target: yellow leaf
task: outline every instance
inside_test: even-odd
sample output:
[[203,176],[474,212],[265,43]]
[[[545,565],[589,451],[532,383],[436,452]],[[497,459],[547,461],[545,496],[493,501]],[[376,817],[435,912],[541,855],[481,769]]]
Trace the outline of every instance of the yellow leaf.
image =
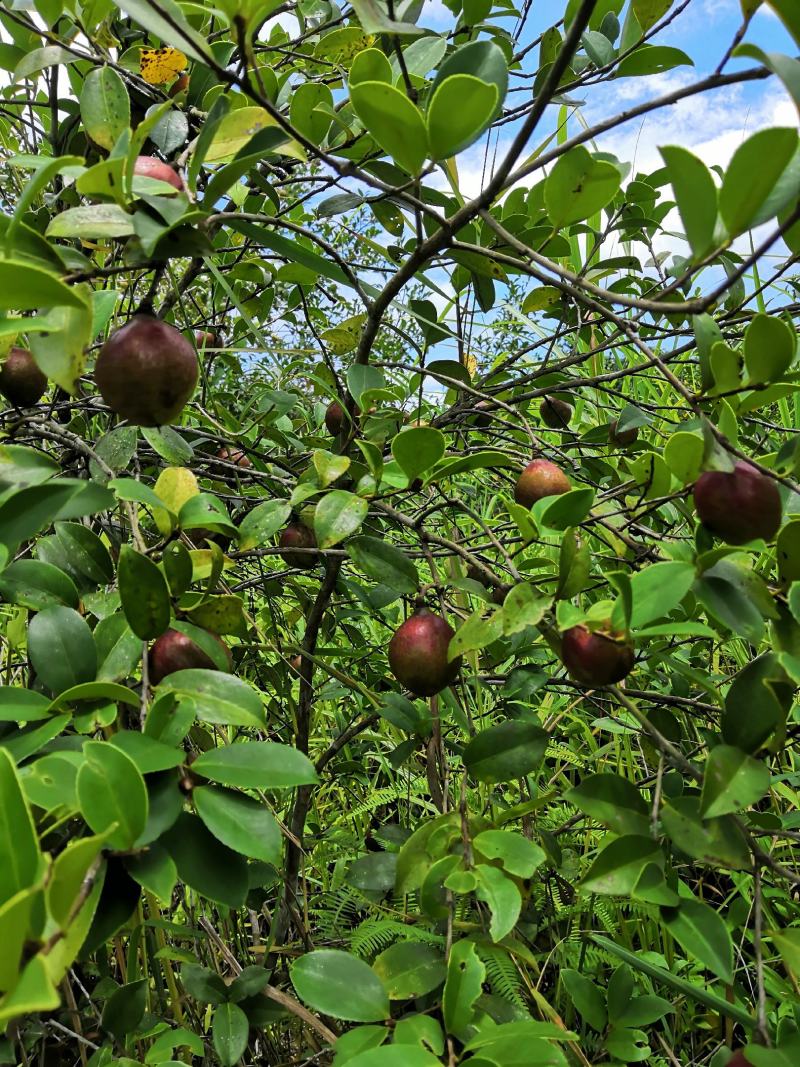
[[153,509],[154,520],[162,536],[169,536],[175,526],[170,514],[176,516],[185,502],[200,492],[197,480],[193,472],[185,468],[175,467],[168,467],[161,472],[154,486],[155,494],[165,503],[165,509]]
[[170,46],[165,46],[157,49],[142,48],[140,58],[140,73],[144,81],[151,85],[160,85],[170,81],[177,77],[187,66],[187,58],[182,52]]

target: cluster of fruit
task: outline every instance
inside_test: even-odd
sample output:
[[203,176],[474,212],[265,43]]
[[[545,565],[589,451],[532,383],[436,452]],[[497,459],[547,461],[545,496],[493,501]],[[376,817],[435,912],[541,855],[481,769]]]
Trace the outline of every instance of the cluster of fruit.
[[[166,425],[176,420],[196,388],[199,367],[195,348],[176,328],[152,316],[139,313],[107,339],[95,364],[95,380],[104,401],[112,411],[132,424],[146,426]],[[779,529],[783,507],[775,481],[748,462],[738,461],[730,471],[714,470],[703,473],[694,484],[694,501],[698,517],[708,531],[731,545],[741,545],[759,537],[771,541]],[[389,664],[397,680],[418,697],[429,697],[439,692],[456,680],[461,658],[449,659],[448,649],[455,630],[442,618],[421,607],[397,629],[388,647]],[[608,625],[595,630],[578,624],[561,635],[561,659],[573,678],[584,685],[599,686],[621,682],[634,667],[634,651],[628,635],[612,632]],[[29,351],[13,347],[0,369],[0,391],[15,405],[24,408],[40,401],[48,382]],[[517,503],[528,509],[544,498],[569,492],[572,486],[565,472],[549,459],[535,457],[520,474],[513,493]],[[207,655],[186,636],[170,629],[152,646],[150,676],[154,683],[178,668],[214,666]],[[313,569],[319,558],[314,531],[301,521],[293,521],[281,532],[279,544],[285,562],[296,568]],[[571,420],[572,406],[556,397],[543,397],[540,410],[544,423],[554,429],[565,429]],[[326,410],[325,423],[330,434],[340,437],[350,426],[350,416],[337,399]],[[636,429],[621,430],[615,422],[609,429],[609,439],[623,447],[635,441]],[[252,467],[250,459],[241,451],[222,449],[217,457],[242,467]],[[216,346],[216,334],[201,333],[195,339],[201,349]],[[479,418],[491,417],[485,409]],[[353,417],[361,414],[354,404]]]

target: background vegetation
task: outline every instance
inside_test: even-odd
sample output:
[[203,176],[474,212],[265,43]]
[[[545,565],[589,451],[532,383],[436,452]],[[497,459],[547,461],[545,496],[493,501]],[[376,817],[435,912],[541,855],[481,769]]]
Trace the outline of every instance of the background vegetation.
[[[0,9],[0,246],[1,427],[0,512],[0,1061],[11,1064],[242,1063],[502,1067],[625,1064],[789,1067],[800,1062],[800,824],[797,809],[800,659],[798,272],[800,249],[800,10],[794,0],[741,0],[729,39],[714,38],[700,0],[571,0],[567,5],[455,0],[424,10],[419,0],[215,0],[15,0]],[[740,131],[723,150],[690,150],[722,100],[740,104]],[[423,605],[452,626],[415,640],[391,636]],[[646,146],[648,121],[684,116],[672,138]],[[187,405],[178,384],[198,353],[199,383]],[[700,70],[674,36],[682,25],[702,56]],[[751,94],[771,91],[781,122]]]

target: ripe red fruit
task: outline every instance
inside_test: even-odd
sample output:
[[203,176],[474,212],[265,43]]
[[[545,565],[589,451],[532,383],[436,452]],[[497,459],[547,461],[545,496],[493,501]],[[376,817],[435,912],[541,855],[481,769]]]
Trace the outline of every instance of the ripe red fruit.
[[567,477],[557,465],[545,459],[534,460],[525,467],[516,484],[514,495],[517,503],[529,508],[540,499],[549,496],[562,494],[570,491],[571,485]]
[[694,502],[700,520],[710,532],[729,544],[739,545],[760,537],[769,542],[774,537],[781,524],[782,508],[781,499],[776,483],[748,463],[739,460],[731,472],[709,470],[699,477],[694,488]]
[[168,91],[169,98],[173,98],[182,92],[188,90],[190,82],[190,74],[184,73],[177,78]]
[[175,421],[194,391],[198,375],[198,361],[191,343],[174,327],[149,315],[136,315],[124,326],[111,335],[102,348],[95,365],[95,381],[105,402],[114,412],[134,424],[148,426],[168,424]]
[[226,461],[244,469],[249,469],[253,467],[253,463],[242,450],[230,450],[226,447],[222,447],[217,453],[217,458],[221,460]]
[[574,679],[586,685],[601,686],[619,682],[629,674],[634,664],[634,649],[629,643],[599,632],[592,632],[582,624],[566,630],[562,635],[561,659]]
[[182,178],[170,165],[152,156],[138,156],[134,165],[133,174],[160,180],[169,184],[179,191],[183,191],[184,185]]
[[417,696],[423,697],[432,696],[448,686],[455,680],[461,665],[461,656],[448,663],[448,648],[455,631],[444,619],[422,608],[403,623],[394,634],[388,646],[389,665],[396,679]]
[[298,654],[290,658],[288,662],[290,669],[291,667],[292,672],[299,673],[302,665],[302,657]]
[[[350,420],[344,407],[338,400],[334,400],[329,405],[326,411],[324,421],[329,433],[334,437],[339,436],[344,429],[349,428]],[[356,405],[355,412],[356,416],[360,414],[360,409]]]
[[198,350],[202,351],[205,348],[216,348],[220,347],[220,339],[218,333],[214,331],[196,331],[195,335],[195,339]]
[[317,553],[305,551],[291,551],[295,549],[311,549],[316,548],[316,539],[313,531],[307,526],[299,521],[288,525],[281,534],[279,541],[280,548],[284,550],[283,555],[284,560],[289,566],[310,569],[315,565],[318,559]]
[[728,1061],[726,1067],[752,1067],[751,1061],[746,1058],[742,1049],[739,1049],[734,1052],[732,1056]]
[[[217,666],[208,654],[191,638],[182,632],[174,629],[168,629],[151,646],[148,657],[149,677],[150,685],[158,685],[163,678],[177,671],[187,669],[217,669]],[[230,650],[223,640],[215,634],[208,633],[224,650],[228,663],[228,671],[232,666],[232,658]]]
[[37,404],[47,389],[47,378],[37,365],[30,351],[17,347],[12,347],[0,369],[0,391],[15,407],[28,407]]
[[638,438],[638,427],[631,427],[618,432],[619,420],[617,419],[610,423],[608,429],[609,443],[616,447],[625,447],[635,442]]
[[540,406],[540,415],[544,424],[553,429],[562,429],[568,426],[573,413],[572,406],[556,397],[547,396],[542,399]]

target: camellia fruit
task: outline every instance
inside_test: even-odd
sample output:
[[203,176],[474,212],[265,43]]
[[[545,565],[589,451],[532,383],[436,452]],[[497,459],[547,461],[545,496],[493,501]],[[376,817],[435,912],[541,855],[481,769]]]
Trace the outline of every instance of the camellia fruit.
[[694,501],[698,516],[705,527],[713,534],[729,544],[738,545],[760,538],[770,542],[780,527],[782,512],[782,503],[776,483],[747,462],[738,461],[732,471],[707,471],[699,477],[694,488]]
[[217,458],[237,466],[244,469],[249,469],[253,467],[253,463],[242,450],[236,449],[229,450],[226,446],[217,451]]
[[589,630],[586,626],[578,625],[565,631],[561,637],[561,658],[571,676],[581,683],[595,687],[613,684],[620,681],[630,673],[634,664],[634,649],[630,643],[607,634]]
[[192,395],[198,378],[198,360],[191,343],[173,326],[149,315],[136,315],[125,325],[111,335],[102,348],[95,365],[95,381],[106,404],[121,417],[136,425],[151,426],[165,425],[175,421]]
[[[151,646],[148,657],[149,681],[154,686],[169,675],[177,671],[187,669],[218,669],[217,664],[192,638],[180,631],[168,628]],[[232,658],[230,650],[223,640],[215,634],[209,632],[209,636],[216,641],[224,652],[228,663],[228,671],[232,666]]]
[[446,620],[424,608],[417,611],[398,628],[388,646],[389,665],[396,679],[418,697],[432,696],[447,687],[455,680],[461,665],[461,656],[448,662],[448,647],[455,632]]
[[638,438],[638,427],[632,427],[619,431],[619,420],[617,419],[610,423],[608,429],[609,443],[616,447],[626,447],[634,443]]
[[[334,400],[329,405],[326,411],[324,419],[327,430],[332,436],[336,437],[340,435],[344,429],[350,425],[350,420],[344,406],[338,400]],[[357,405],[354,412],[357,417],[360,413],[360,409]]]
[[47,378],[37,365],[30,351],[13,346],[0,367],[0,392],[16,407],[27,407],[37,404],[47,390]]
[[196,345],[199,350],[210,348],[216,348],[221,347],[219,343],[220,339],[218,333],[211,331],[196,331],[195,336]]
[[514,495],[517,503],[529,508],[540,499],[549,496],[562,494],[570,491],[571,485],[566,475],[557,465],[545,459],[534,459],[527,465],[519,477],[515,487]]
[[179,191],[184,191],[184,184],[180,175],[168,164],[152,156],[138,156],[135,162],[133,170],[133,175],[153,178],[168,183]]
[[556,397],[546,396],[542,400],[540,406],[540,415],[545,425],[552,429],[564,429],[569,425],[573,412],[572,406]]
[[478,428],[487,429],[491,427],[494,421],[493,417],[492,406],[489,401],[481,400],[475,404],[473,411],[473,422]]
[[742,1049],[739,1049],[734,1052],[732,1056],[728,1061],[726,1067],[752,1067],[751,1061],[746,1058]]
[[315,549],[317,545],[316,538],[313,531],[307,526],[299,521],[288,524],[280,535],[279,546],[283,550],[283,557],[286,563],[290,566],[307,569],[313,568],[318,559],[318,553],[308,551],[293,551],[297,549]]

